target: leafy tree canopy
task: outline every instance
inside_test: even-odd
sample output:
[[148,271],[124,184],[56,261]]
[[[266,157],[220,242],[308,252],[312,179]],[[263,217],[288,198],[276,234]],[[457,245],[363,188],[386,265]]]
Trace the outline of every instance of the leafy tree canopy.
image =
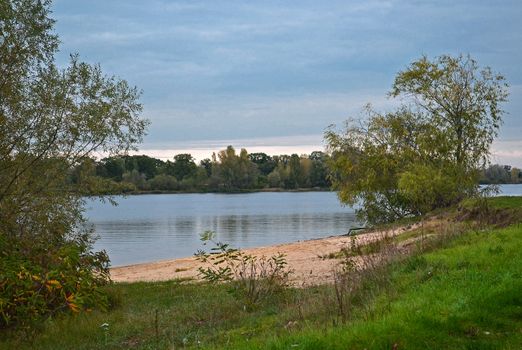
[[507,100],[507,85],[503,76],[492,72],[490,68],[482,68],[469,56],[441,56],[432,60],[424,57],[412,63],[397,75],[389,96],[401,98],[404,104],[395,111],[380,114],[367,105],[365,118],[361,120],[348,120],[345,130],[338,132],[332,128],[325,135],[332,158],[330,162],[334,187],[338,190],[341,201],[351,205],[361,203],[360,216],[371,222],[388,222],[405,216],[421,214],[438,207],[449,205],[478,191],[478,170],[488,162],[490,145],[497,134],[502,121],[503,111],[500,105]]
[[174,156],[174,163],[169,162],[167,165],[167,173],[170,175],[175,176],[178,180],[182,180],[183,178],[192,176],[196,173],[197,169],[197,165],[195,164],[194,159],[191,154],[178,154]]
[[[7,301],[0,306],[3,322],[7,323],[68,306],[74,311],[82,301],[96,303],[92,289],[81,290],[84,283],[91,288],[107,279],[105,257],[90,252],[90,234],[83,226],[83,194],[97,192],[97,183],[83,180],[81,174],[74,174],[75,181],[68,181],[71,170],[79,167],[93,171],[89,158],[100,152],[111,155],[134,149],[144,134],[147,122],[139,117],[142,107],[138,100],[141,93],[123,80],[104,75],[100,67],[82,62],[76,54],[72,55],[68,66],[62,69],[55,64],[54,57],[58,49],[58,38],[53,32],[54,19],[49,18],[51,1],[23,0],[5,0],[0,3],[0,242],[1,271],[8,271],[0,277],[0,298]],[[65,273],[57,281],[62,287],[44,297],[42,284],[58,267]],[[39,279],[14,287],[10,273],[16,274],[20,268],[34,270],[30,277]],[[15,310],[26,310],[30,315],[16,315]],[[61,265],[64,260],[71,264],[68,269]],[[83,293],[84,297],[72,302],[73,298]],[[15,293],[26,297],[13,299]],[[23,300],[29,305],[18,305]]]

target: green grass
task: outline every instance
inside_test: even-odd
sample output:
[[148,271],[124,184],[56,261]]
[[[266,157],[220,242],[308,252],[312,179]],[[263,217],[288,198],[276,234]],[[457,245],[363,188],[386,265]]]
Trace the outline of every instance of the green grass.
[[[188,348],[299,349],[451,349],[522,349],[522,224],[516,224],[506,228],[471,231],[438,245],[430,253],[418,254],[393,264],[383,270],[388,277],[386,287],[368,280],[347,324],[339,323],[333,290],[330,286],[302,289],[290,289],[265,299],[256,306],[248,306],[242,297],[228,285],[208,285],[176,281],[148,283],[116,284],[108,288],[115,305],[109,312],[95,311],[78,315],[60,315],[39,324],[31,330],[0,330],[0,349],[155,349]],[[515,211],[522,207],[522,198],[501,197],[492,200],[494,206]],[[99,326],[108,323],[108,332]]]
[[[522,209],[522,196],[501,196],[495,197],[487,198],[487,202],[492,208],[501,209]],[[468,199],[463,202],[462,205],[465,208],[470,208],[477,204],[477,199]]]
[[243,343],[240,348],[303,349],[389,349],[394,348],[410,349],[522,349],[522,226],[517,225],[500,230],[469,233],[451,243],[449,247],[411,258],[391,268],[394,295],[383,294],[374,301],[371,317],[355,320],[347,326],[324,329],[311,328],[286,337],[272,338],[269,342]]
[[[119,283],[107,288],[116,306],[108,312],[94,311],[77,315],[61,315],[36,325],[31,330],[0,330],[0,349],[106,349],[165,349],[185,347],[192,348],[217,344],[224,345],[260,335],[272,335],[287,331],[289,322],[298,318],[300,313],[313,313],[313,322],[329,320],[332,311],[315,304],[310,305],[309,310],[301,310],[299,305],[305,300],[317,300],[316,295],[323,297],[329,293],[326,287],[302,289],[288,289],[263,300],[259,304],[251,305],[229,285],[209,285],[184,281],[169,281],[150,283]],[[101,326],[105,323],[109,325],[106,333]]]
[[491,205],[496,208],[503,209],[510,209],[514,208],[521,209],[522,207],[522,196],[501,196],[499,197],[495,197],[488,200]]

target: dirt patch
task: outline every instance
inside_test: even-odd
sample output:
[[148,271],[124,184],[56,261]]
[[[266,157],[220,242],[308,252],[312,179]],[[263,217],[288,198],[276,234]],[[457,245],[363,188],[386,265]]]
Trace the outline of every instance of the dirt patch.
[[[332,270],[338,263],[338,259],[325,259],[324,257],[337,253],[344,247],[350,244],[361,245],[366,245],[386,237],[392,237],[417,228],[418,224],[412,226],[396,228],[383,231],[377,231],[360,234],[356,236],[338,236],[321,239],[309,240],[300,242],[248,249],[243,250],[248,254],[259,256],[271,256],[280,253],[285,253],[289,268],[294,271],[290,278],[292,284],[296,286],[306,286],[327,283],[333,280]],[[198,279],[198,268],[203,265],[193,257],[184,258],[111,268],[111,277],[116,282],[161,281],[179,278],[189,278]]]

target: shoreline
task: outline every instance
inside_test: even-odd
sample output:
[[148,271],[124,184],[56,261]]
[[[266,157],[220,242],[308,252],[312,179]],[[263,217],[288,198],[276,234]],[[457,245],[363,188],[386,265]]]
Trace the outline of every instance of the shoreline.
[[131,196],[138,195],[161,194],[237,194],[260,193],[271,193],[286,192],[290,193],[311,192],[336,192],[329,188],[321,188],[302,188],[294,189],[272,188],[253,189],[249,189],[233,191],[179,191],[157,190],[149,190],[128,192],[114,193],[108,195],[115,196]]
[[[415,229],[418,225],[410,225],[381,230],[375,230],[351,236],[333,236],[296,242],[242,249],[243,252],[257,256],[270,256],[281,253],[285,254],[289,269],[295,271],[290,277],[290,283],[295,286],[315,285],[331,282],[333,270],[338,263],[338,259],[326,258],[329,254],[335,254],[353,241],[358,245],[364,245],[386,237],[391,237]],[[197,261],[195,257],[183,257],[185,258],[166,259],[157,261],[114,267],[110,269],[111,279],[115,282],[120,283],[164,281],[174,279],[186,279],[199,280],[198,273],[198,268],[206,265]]]

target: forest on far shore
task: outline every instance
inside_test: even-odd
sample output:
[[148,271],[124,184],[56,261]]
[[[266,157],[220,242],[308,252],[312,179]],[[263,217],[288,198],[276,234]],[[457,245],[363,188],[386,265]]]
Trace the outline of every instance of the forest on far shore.
[[290,190],[301,189],[327,189],[331,186],[327,165],[329,157],[325,152],[315,151],[307,155],[283,155],[271,156],[264,153],[249,153],[244,148],[237,152],[231,145],[227,148],[197,163],[192,154],[184,153],[175,155],[172,160],[165,161],[144,155],[122,156],[104,158],[98,161],[91,158],[86,159],[71,172],[71,181],[75,183],[96,180],[96,188],[103,192],[120,193],[147,192],[232,192],[267,189],[265,188]]
[[[81,164],[74,168],[71,174],[71,182],[76,183],[84,181],[96,182],[97,191],[115,193],[163,192],[232,192],[269,189],[291,190],[302,189],[329,189],[331,185],[331,174],[328,168],[329,155],[321,151],[315,151],[309,154],[276,155],[272,156],[262,153],[248,153],[246,149],[241,149],[239,153],[231,146],[197,163],[194,157],[188,153],[177,154],[170,160],[165,161],[145,155],[133,155],[109,157],[98,160],[87,158]],[[522,171],[514,166],[494,164],[480,171],[479,183],[484,184],[513,184],[522,183]]]

